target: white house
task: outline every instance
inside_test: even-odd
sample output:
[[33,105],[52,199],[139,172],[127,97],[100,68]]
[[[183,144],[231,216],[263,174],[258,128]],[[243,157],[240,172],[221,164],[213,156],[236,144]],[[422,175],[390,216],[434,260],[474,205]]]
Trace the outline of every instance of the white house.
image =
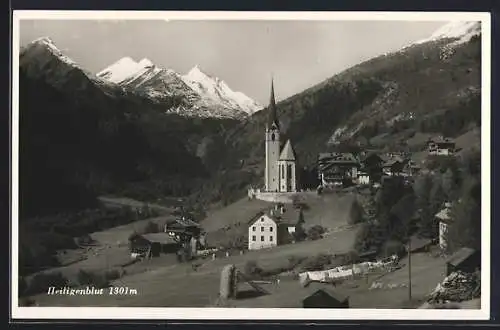
[[448,238],[449,228],[451,224],[451,218],[450,213],[451,203],[445,203],[445,207],[441,210],[435,215],[439,222],[439,245],[442,250],[446,250],[448,246]]
[[365,173],[367,172],[359,171],[358,173],[357,180],[359,185],[368,185],[370,183],[370,179],[369,174]]
[[278,224],[273,218],[266,214],[262,214],[249,224],[248,233],[248,250],[254,250],[273,247],[277,246],[278,242],[278,233],[277,235],[278,228]]

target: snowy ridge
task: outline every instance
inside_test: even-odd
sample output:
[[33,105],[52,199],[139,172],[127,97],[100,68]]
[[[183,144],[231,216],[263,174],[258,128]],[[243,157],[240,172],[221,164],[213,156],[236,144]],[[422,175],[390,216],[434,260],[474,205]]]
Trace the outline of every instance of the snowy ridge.
[[114,83],[119,84],[127,80],[132,79],[139,76],[152,69],[156,70],[156,74],[160,69],[154,67],[153,63],[149,59],[145,58],[137,62],[129,57],[124,57],[105,69],[97,73],[97,77],[102,78]]
[[61,60],[63,62],[72,66],[77,66],[76,62],[64,54],[63,53],[62,51],[58,49],[53,41],[50,37],[42,37],[33,41],[24,47],[26,49],[37,46],[41,46],[48,50],[55,56]]
[[252,114],[263,108],[260,105],[243,93],[234,91],[222,80],[216,77],[213,77],[203,72],[197,64],[186,75],[182,76],[183,81],[200,95],[217,103],[220,103],[227,106],[239,108],[248,114]]
[[59,83],[64,85],[65,78],[74,79],[67,74],[76,69],[85,75],[90,81],[107,94],[114,95],[123,95],[130,93],[144,96],[159,105],[165,105],[165,112],[173,112],[188,116],[213,117],[241,119],[263,108],[250,98],[240,92],[235,92],[222,80],[208,76],[197,66],[190,71],[187,75],[183,76],[172,70],[156,66],[151,60],[144,58],[137,62],[129,57],[124,57],[96,74],[92,74],[84,69],[58,49],[50,37],[42,37],[31,42],[21,49],[20,60],[26,62],[35,61],[44,64],[48,61],[53,61],[64,65],[58,65],[47,70],[57,71]]
[[214,117],[240,117],[250,115],[264,108],[241,92],[235,92],[222,80],[204,73],[197,65],[185,75],[181,75],[174,71],[156,66],[148,59],[143,59],[138,62],[129,57],[124,57],[98,73],[96,77],[127,88],[138,89],[144,92],[151,98],[159,101],[165,96],[182,96],[193,106],[188,110],[185,106],[171,111],[180,113],[196,111],[208,117],[211,110]]
[[457,45],[468,42],[472,37],[481,34],[481,23],[474,21],[452,21],[447,23],[435,31],[430,37],[416,41],[402,48],[403,50],[411,46],[433,41],[437,41],[443,39],[455,39],[452,43],[452,45]]

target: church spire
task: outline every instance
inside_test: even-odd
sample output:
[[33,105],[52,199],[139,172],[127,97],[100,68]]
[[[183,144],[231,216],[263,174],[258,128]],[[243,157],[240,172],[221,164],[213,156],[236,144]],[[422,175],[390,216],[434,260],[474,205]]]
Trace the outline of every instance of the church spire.
[[274,87],[273,78],[271,78],[271,89],[270,98],[268,120],[267,126],[270,128],[274,125],[278,128],[279,128],[279,122],[277,118],[276,107],[274,92]]

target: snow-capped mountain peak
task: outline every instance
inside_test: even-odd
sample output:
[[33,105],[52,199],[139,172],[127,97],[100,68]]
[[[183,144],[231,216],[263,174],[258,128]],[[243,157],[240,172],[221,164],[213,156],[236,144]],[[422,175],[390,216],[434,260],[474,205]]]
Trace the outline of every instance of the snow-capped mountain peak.
[[453,38],[460,38],[466,35],[471,35],[469,34],[475,35],[481,33],[481,27],[480,22],[471,21],[467,22],[459,21],[453,21],[446,24],[437,30],[431,35],[430,39]]
[[199,65],[195,65],[186,75],[181,76],[185,83],[202,96],[217,103],[220,103],[228,107],[240,108],[240,109],[248,114],[252,114],[257,111],[262,109],[263,107],[241,92],[235,92],[221,79],[217,77],[214,77],[204,72]]
[[481,34],[481,23],[476,21],[452,21],[447,23],[439,28],[429,37],[415,42],[408,46],[419,44],[427,42],[436,41],[442,39],[456,39],[453,43],[455,45],[467,42],[474,36]]
[[215,117],[224,114],[230,117],[239,117],[263,109],[255,101],[240,92],[235,92],[221,79],[205,73],[199,65],[195,65],[186,75],[181,75],[173,70],[156,66],[149,58],[144,58],[137,62],[129,57],[123,57],[97,74],[98,78],[123,87],[134,89],[139,89],[150,97],[161,102],[161,99],[175,95],[182,96],[196,109],[213,109]]
[[63,53],[55,44],[53,40],[49,37],[45,36],[34,40],[24,47],[26,49],[33,47],[39,46],[43,47],[49,51],[54,55],[67,64],[74,66],[76,66],[76,62],[74,61]]
[[154,65],[149,59],[145,58],[139,61],[140,62],[135,62],[132,58],[128,57],[123,57],[111,65],[96,74],[99,77],[118,84],[136,75],[141,71]]

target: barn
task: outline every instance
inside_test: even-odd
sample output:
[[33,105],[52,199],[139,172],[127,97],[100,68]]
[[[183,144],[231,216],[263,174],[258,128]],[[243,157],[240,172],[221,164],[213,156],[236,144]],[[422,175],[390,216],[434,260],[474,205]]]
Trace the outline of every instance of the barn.
[[472,273],[481,268],[481,253],[478,251],[468,247],[464,247],[455,252],[446,262],[446,272],[447,276],[456,271],[460,271],[468,273]]
[[307,296],[302,300],[302,308],[349,308],[349,301],[348,297],[336,292],[328,286],[322,284],[316,283],[310,283],[306,289],[308,292]]
[[162,253],[175,253],[179,248],[179,243],[174,240],[172,236],[171,236],[166,233],[148,233],[150,234],[137,235],[130,239],[130,246],[132,255],[136,257],[139,256],[150,258],[148,257],[158,257]]

